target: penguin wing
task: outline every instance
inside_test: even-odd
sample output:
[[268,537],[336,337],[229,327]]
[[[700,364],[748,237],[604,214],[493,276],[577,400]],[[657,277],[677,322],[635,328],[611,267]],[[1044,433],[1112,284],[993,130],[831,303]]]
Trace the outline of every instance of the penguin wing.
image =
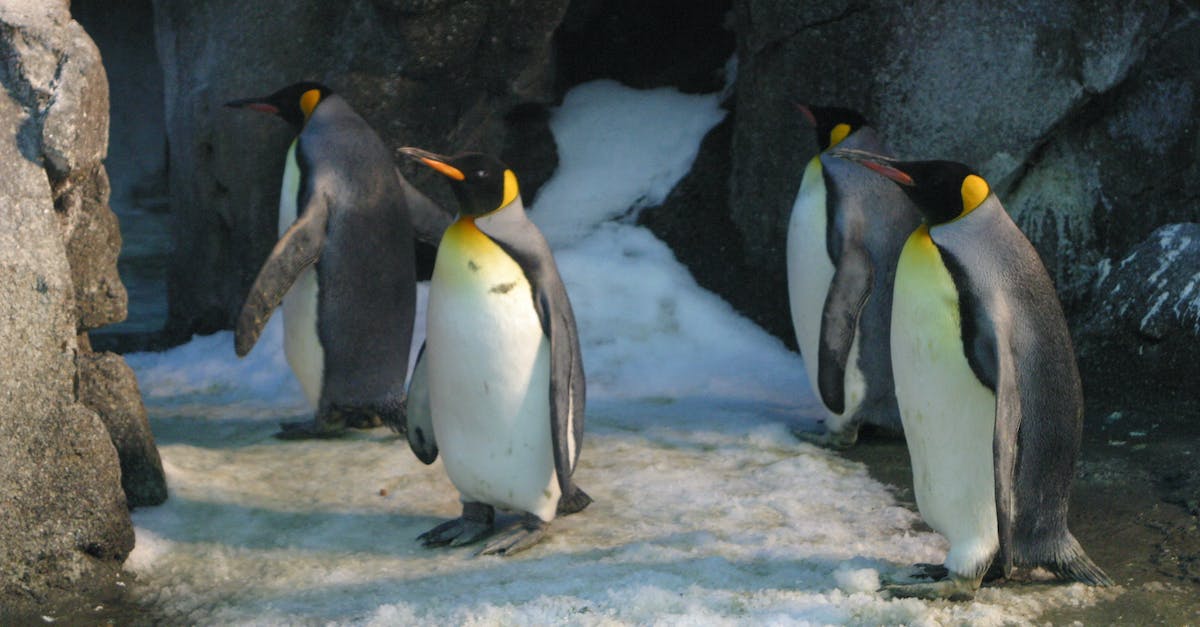
[[834,413],[841,414],[845,408],[844,382],[846,368],[858,325],[859,318],[866,303],[873,280],[873,269],[868,252],[859,243],[845,242],[836,259],[835,272],[826,297],[822,314],[820,342],[818,353],[818,386],[823,403]]
[[552,442],[557,477],[563,495],[572,495],[571,476],[579,455],[579,446],[583,436],[585,383],[577,330],[573,312],[560,278],[555,271],[552,280],[536,280],[534,284],[536,306],[544,331],[549,339],[551,356],[549,392]]
[[300,274],[318,260],[325,242],[328,209],[321,194],[307,194],[306,202],[298,218],[278,241],[259,272],[242,308],[236,325],[235,350],[239,357],[244,356],[252,349],[271,315]]
[[425,345],[422,343],[412,375],[408,390],[406,407],[407,411],[407,437],[411,450],[423,464],[432,464],[439,455],[433,429],[427,369],[425,359]]

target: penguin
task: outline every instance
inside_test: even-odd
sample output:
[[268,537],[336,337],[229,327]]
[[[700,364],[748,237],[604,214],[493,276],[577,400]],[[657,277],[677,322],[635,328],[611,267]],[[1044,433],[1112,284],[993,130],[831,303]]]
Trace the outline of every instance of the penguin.
[[416,305],[413,230],[409,212],[417,212],[428,229],[449,223],[442,209],[403,180],[382,140],[342,97],[318,82],[299,82],[267,96],[230,101],[225,105],[277,115],[296,129],[297,135],[288,148],[280,193],[278,242],[258,273],[237,319],[234,351],[242,357],[252,349],[271,314],[282,300],[287,360],[315,412],[312,421],[283,424],[277,438],[290,439],[338,436],[348,427],[371,427],[386,423],[403,430],[406,375]]
[[447,474],[459,492],[463,506],[461,517],[436,526],[417,538],[426,546],[466,545],[492,534],[496,508],[519,513],[519,520],[487,542],[477,554],[513,555],[538,543],[556,515],[580,512],[592,499],[572,481],[584,435],[585,379],[573,310],[549,246],[538,228],[526,217],[514,172],[494,157],[474,152],[448,157],[410,147],[400,152],[447,177],[460,206],[459,218],[446,230],[437,252],[429,293],[426,342],[419,355],[409,393],[409,446],[426,465],[441,454]]
[[911,461],[916,502],[925,522],[948,539],[950,548],[942,566],[916,565],[913,575],[933,581],[895,580],[883,589],[893,596],[965,600],[973,598],[984,577],[1009,577],[1015,567],[1041,567],[1062,578],[1099,586],[1112,585],[1111,579],[1089,558],[1067,527],[1068,500],[1080,447],[1083,409],[1082,388],[1067,323],[1050,277],[1035,250],[979,173],[964,164],[947,161],[904,161],[860,151],[838,149],[833,155],[861,164],[891,180],[913,200],[924,219],[905,242],[897,266],[893,298],[891,346],[896,393]]
[[887,150],[880,136],[857,111],[840,108],[797,105],[816,135],[821,151],[807,163],[789,221],[786,250],[789,303],[796,338],[812,390],[816,390],[825,410],[822,431],[795,430],[797,437],[830,448],[846,448],[856,443],[860,426],[865,422],[881,427],[885,432],[900,433],[901,421],[894,394],[889,335],[893,278],[902,243],[921,220],[909,197],[890,183],[850,163],[829,156],[834,147],[851,148],[886,154]]

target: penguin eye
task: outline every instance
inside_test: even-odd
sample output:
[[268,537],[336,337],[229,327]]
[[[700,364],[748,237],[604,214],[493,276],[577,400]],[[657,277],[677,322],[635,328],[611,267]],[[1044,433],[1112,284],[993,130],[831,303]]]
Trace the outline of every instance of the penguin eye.
[[478,178],[488,178],[490,174],[489,171],[485,170],[479,170],[475,172],[475,176]]

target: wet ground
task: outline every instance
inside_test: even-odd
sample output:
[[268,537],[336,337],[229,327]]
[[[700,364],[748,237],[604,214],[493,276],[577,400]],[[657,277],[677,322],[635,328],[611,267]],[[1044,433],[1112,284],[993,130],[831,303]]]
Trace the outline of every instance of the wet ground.
[[[1089,395],[1081,456],[1071,507],[1070,528],[1087,552],[1121,588],[1121,594],[1087,607],[1058,607],[1040,616],[1043,623],[1058,625],[1200,625],[1200,402],[1194,394],[1167,394],[1165,398],[1146,399],[1136,389]],[[869,436],[844,455],[867,465],[873,477],[896,488],[897,499],[915,510],[907,450],[901,440]],[[1055,585],[1050,583],[1003,582],[997,585]]]

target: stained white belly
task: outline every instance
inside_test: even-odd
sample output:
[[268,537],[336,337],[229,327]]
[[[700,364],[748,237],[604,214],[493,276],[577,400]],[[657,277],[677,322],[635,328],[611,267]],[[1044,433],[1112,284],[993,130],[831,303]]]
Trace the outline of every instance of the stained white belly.
[[897,398],[911,460],[916,501],[923,518],[931,527],[948,538],[951,546],[945,564],[953,573],[973,573],[983,560],[989,560],[998,547],[992,450],[995,415],[995,395],[975,377],[963,351],[956,290],[923,226],[908,241],[899,261],[894,294],[891,345]]
[[[324,363],[323,350],[318,338],[317,325],[318,286],[315,268],[310,267],[301,274],[285,296],[282,303],[284,328],[284,349],[289,364],[300,383],[306,398],[314,409],[318,407],[321,392]],[[285,160],[285,169],[281,188],[278,231],[281,237],[297,218],[297,198],[300,181],[300,172],[295,158],[296,141],[292,142]]]
[[[789,222],[786,251],[789,298],[793,325],[811,388],[819,400],[818,375],[818,359],[824,303],[836,269],[829,258],[826,242],[827,219],[826,198],[821,164],[818,156],[808,162]],[[865,382],[857,367],[858,347],[858,333],[856,329],[854,342],[847,365],[845,409],[841,415],[827,410],[826,423],[831,431],[840,431],[844,423],[854,414],[864,395]]]
[[476,501],[513,511],[530,512],[547,521],[553,520],[560,492],[554,468],[549,417],[549,346],[532,303],[531,288],[517,264],[471,226],[456,224],[443,236],[431,284],[427,320],[426,354],[429,364],[429,388],[434,431],[448,475],[465,501]]

